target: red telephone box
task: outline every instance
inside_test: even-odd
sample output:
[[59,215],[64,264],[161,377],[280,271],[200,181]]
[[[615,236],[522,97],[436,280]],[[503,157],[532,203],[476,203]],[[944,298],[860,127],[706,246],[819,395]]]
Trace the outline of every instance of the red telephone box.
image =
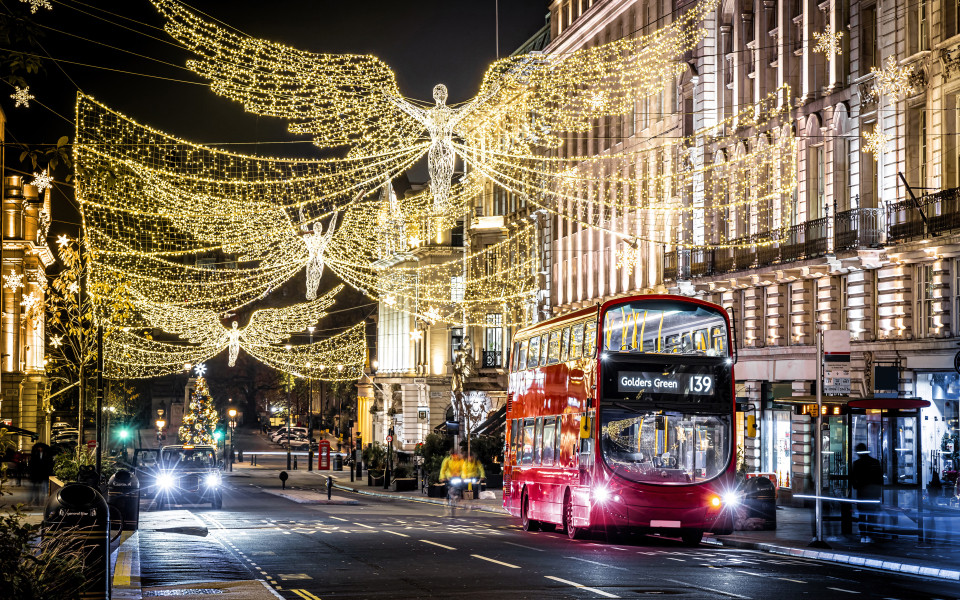
[[331,446],[329,440],[320,440],[318,444],[318,470],[330,470],[330,454]]

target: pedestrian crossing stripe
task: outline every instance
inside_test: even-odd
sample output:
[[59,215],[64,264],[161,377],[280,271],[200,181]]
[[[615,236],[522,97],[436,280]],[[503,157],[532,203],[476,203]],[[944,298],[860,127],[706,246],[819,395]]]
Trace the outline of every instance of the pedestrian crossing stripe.
[[303,589],[293,589],[289,590],[306,600],[321,600],[321,599],[308,591]]

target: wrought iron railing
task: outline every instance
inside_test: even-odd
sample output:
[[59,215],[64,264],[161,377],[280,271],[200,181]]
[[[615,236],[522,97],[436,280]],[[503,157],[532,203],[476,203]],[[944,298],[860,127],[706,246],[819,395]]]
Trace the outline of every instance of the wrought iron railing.
[[[900,242],[939,234],[960,229],[960,188],[952,188],[924,195],[916,199],[909,199],[887,205],[886,213],[887,223],[887,242]],[[922,218],[926,216],[926,225]]]
[[883,244],[883,209],[875,208],[857,208],[836,213],[834,233],[834,250],[839,251],[863,248],[877,248]]
[[502,351],[496,350],[493,351],[489,350],[482,350],[482,368],[498,368],[502,366]]
[[665,250],[663,256],[663,278],[666,280],[675,281],[678,277],[678,263],[680,250]]

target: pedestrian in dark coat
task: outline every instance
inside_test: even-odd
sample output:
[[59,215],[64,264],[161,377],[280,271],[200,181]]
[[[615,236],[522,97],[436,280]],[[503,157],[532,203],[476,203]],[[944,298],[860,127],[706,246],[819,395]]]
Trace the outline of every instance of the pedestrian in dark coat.
[[865,443],[858,443],[855,449],[859,457],[852,465],[851,476],[851,483],[856,492],[858,501],[857,506],[860,517],[860,523],[861,543],[867,543],[872,542],[871,534],[875,535],[880,509],[880,501],[882,496],[883,476],[883,470],[880,461],[870,455]]

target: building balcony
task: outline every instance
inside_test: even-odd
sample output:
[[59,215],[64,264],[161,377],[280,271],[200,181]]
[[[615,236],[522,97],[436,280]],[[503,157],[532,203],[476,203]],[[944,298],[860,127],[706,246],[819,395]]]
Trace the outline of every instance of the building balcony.
[[887,241],[893,243],[908,241],[960,230],[960,188],[953,188],[923,195],[915,200],[909,199],[890,204],[886,207],[887,231]]
[[502,351],[498,351],[482,350],[482,359],[481,368],[502,368]]
[[834,240],[834,252],[864,248],[877,248],[883,245],[884,239],[883,209],[877,208],[859,208],[840,212],[835,215]]

